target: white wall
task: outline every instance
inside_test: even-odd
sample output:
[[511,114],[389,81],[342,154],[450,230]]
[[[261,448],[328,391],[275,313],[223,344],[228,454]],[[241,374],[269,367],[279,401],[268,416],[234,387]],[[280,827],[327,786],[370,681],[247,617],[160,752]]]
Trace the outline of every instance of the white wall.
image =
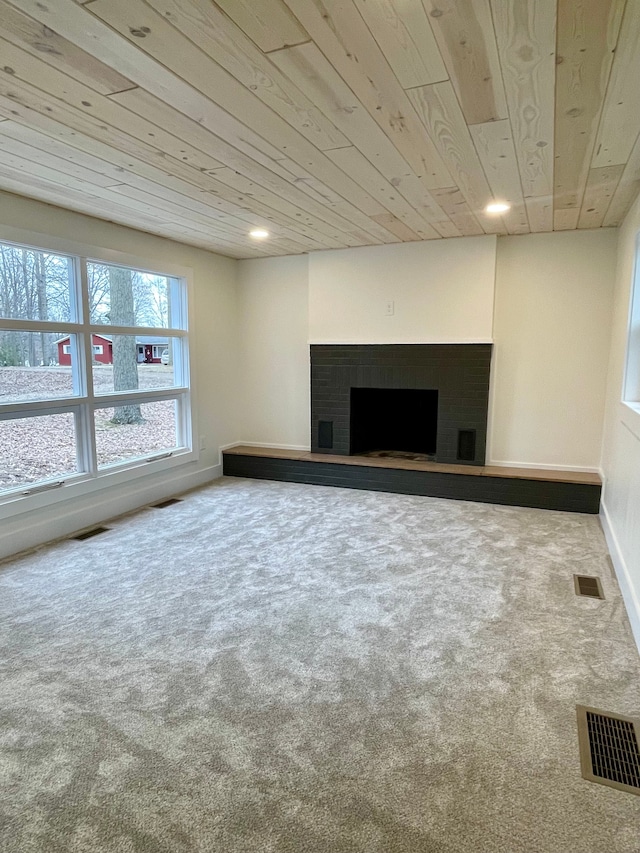
[[310,425],[310,381],[308,335],[308,256],[289,257],[239,261],[238,266],[239,335],[240,349],[240,386],[242,398],[242,416],[239,429],[239,437],[243,443],[271,445],[305,449],[309,447]]
[[605,479],[602,507],[603,523],[637,644],[640,649],[640,407],[633,408],[622,402],[622,395],[636,238],[640,230],[640,198],[628,214],[619,234],[611,349],[609,367],[602,465]]
[[506,237],[498,240],[494,327],[494,352],[488,457],[493,464],[590,469],[599,469],[610,334],[617,231],[610,229]]
[[[473,238],[314,253],[308,259],[284,258],[240,262],[240,292],[242,324],[242,383],[244,394],[241,437],[249,442],[309,448],[309,372],[307,343],[354,343],[495,341],[488,455],[491,463],[597,470],[599,466],[615,259],[616,231],[603,230],[500,238]],[[394,316],[383,314],[387,299],[394,300]],[[494,272],[497,263],[494,319]]]
[[[491,342],[496,240],[495,235],[318,252],[311,254],[309,261],[309,340],[313,343],[462,343]],[[394,315],[384,313],[388,301],[394,301]]]
[[195,355],[192,364],[196,401],[197,435],[205,437],[206,447],[197,461],[163,472],[70,499],[60,500],[61,495],[50,493],[16,501],[2,509],[3,519],[0,529],[0,557],[71,532],[220,475],[219,447],[235,442],[238,438],[236,261],[211,253],[28,199],[0,192],[0,239],[23,241],[30,235],[34,245],[48,245],[47,241],[57,240],[70,251],[79,251],[82,245],[102,248],[146,259],[156,266],[164,264],[191,269],[193,276],[192,302],[194,323],[192,334]]

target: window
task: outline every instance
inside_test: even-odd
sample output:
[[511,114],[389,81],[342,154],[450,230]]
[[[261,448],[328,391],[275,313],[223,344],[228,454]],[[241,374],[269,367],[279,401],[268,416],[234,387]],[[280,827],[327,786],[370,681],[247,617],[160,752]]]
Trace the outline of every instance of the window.
[[[183,456],[192,450],[186,282],[180,277],[8,243],[0,243],[0,498],[86,480],[159,459]],[[144,363],[145,346],[139,342],[154,339],[153,357],[160,359],[163,351],[170,347],[172,356],[170,365]]]

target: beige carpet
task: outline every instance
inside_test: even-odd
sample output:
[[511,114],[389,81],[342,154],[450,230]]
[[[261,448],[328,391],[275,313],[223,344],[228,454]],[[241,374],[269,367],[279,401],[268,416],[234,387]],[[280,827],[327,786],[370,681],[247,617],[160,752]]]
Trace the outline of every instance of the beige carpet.
[[[636,715],[640,710],[640,664],[596,517],[281,483],[227,479],[186,496],[183,503],[122,518],[108,533],[84,542],[64,541],[0,566],[0,849],[5,853],[481,853],[638,853],[640,849],[640,798],[585,781],[580,776],[575,719],[576,702]],[[603,602],[575,597],[572,573],[599,574],[607,597]]]

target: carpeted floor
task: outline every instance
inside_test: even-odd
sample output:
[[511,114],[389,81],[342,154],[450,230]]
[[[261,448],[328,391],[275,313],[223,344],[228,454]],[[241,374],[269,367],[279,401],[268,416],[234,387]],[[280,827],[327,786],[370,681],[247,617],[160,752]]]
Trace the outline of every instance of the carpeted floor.
[[[574,715],[577,702],[621,713],[640,713],[640,664],[596,517],[271,482],[223,479],[165,510],[149,509],[115,522],[111,531],[84,542],[64,541],[0,566],[0,849],[5,853],[397,853],[638,853],[640,849],[640,798],[581,779]],[[607,601],[575,597],[572,573],[599,574]]]

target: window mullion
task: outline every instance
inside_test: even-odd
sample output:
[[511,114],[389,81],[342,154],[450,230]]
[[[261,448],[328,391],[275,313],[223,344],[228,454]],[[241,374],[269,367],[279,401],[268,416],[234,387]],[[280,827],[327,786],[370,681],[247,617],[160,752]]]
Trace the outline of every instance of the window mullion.
[[5,331],[41,332],[64,335],[76,331],[80,328],[79,323],[39,320],[26,320],[20,319],[2,318],[0,321],[0,330]]
[[135,390],[124,392],[112,392],[98,396],[94,400],[94,408],[100,409],[156,402],[164,400],[169,400],[183,396],[188,393],[188,388],[184,387],[173,387],[165,389],[155,388],[144,390]]
[[7,404],[0,406],[0,420],[11,420],[17,418],[35,417],[39,416],[72,412],[76,413],[81,404],[76,398],[62,398],[38,401],[30,401],[22,403]]
[[187,392],[176,399],[177,410],[176,414],[177,430],[177,444],[180,446],[190,447],[195,446],[195,437],[193,433],[191,414],[191,394]]
[[189,332],[183,329],[156,327],[132,326],[122,326],[110,324],[98,324],[94,323],[89,325],[92,333],[102,335],[106,334],[111,335],[128,335],[150,337],[164,337],[187,338]]
[[76,259],[75,293],[80,314],[79,318],[83,325],[83,332],[76,337],[76,353],[72,360],[75,387],[77,382],[77,393],[86,400],[81,406],[76,418],[76,426],[78,439],[77,456],[80,469],[93,475],[97,475],[97,457],[92,404],[94,396],[92,365],[93,357],[92,347],[93,337],[89,327],[91,316],[86,257]]

